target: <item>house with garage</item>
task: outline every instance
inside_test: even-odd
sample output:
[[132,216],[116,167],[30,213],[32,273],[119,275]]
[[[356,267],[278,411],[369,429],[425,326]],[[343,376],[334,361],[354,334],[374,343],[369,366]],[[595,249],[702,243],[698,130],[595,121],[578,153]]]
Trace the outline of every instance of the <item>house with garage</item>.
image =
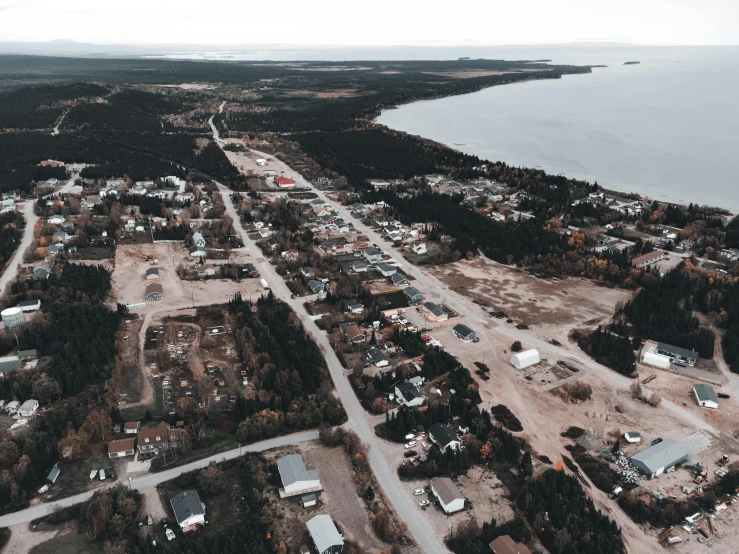
[[457,324],[452,328],[453,333],[457,338],[463,342],[469,342],[474,341],[477,337],[476,332],[467,326],[463,324]]
[[395,394],[399,404],[409,407],[415,407],[423,405],[425,401],[425,397],[421,395],[417,387],[410,383],[403,383],[395,386]]
[[178,524],[183,532],[186,534],[193,532],[205,524],[205,505],[201,500],[196,490],[187,490],[180,493],[170,499],[171,506]]
[[369,362],[379,368],[383,367],[387,367],[389,365],[389,361],[385,355],[377,348],[371,348],[367,354],[367,358]]
[[347,309],[350,314],[357,315],[361,315],[364,311],[364,305],[362,304],[351,304],[349,305],[348,305]]
[[356,273],[366,273],[368,270],[369,265],[365,262],[356,262],[352,264],[352,270]]
[[461,440],[448,424],[436,423],[429,427],[428,433],[430,442],[434,443],[442,452],[448,449],[458,450],[461,444]]
[[135,455],[135,438],[125,438],[123,439],[116,440],[108,442],[108,458],[111,459]]
[[160,449],[165,449],[169,448],[169,442],[170,426],[165,422],[161,422],[155,427],[144,427],[137,432],[137,447],[140,454],[147,453],[158,453]]
[[428,301],[423,304],[423,310],[424,316],[428,321],[435,322],[442,322],[448,320],[448,313],[439,306],[432,302]]
[[403,290],[403,293],[410,305],[411,304],[415,304],[423,300],[424,296],[416,287],[410,286]]
[[277,467],[283,487],[278,490],[280,498],[286,498],[324,490],[317,471],[307,469],[300,454],[291,454],[277,459]]
[[367,340],[367,336],[364,330],[353,324],[343,326],[342,332],[344,339],[348,342],[354,344],[358,344],[363,343]]
[[631,464],[648,478],[656,477],[672,467],[687,460],[688,454],[684,446],[680,443],[671,439],[665,439],[660,442],[635,455],[630,458]]
[[137,435],[141,427],[140,421],[136,421],[134,422],[125,422],[123,426],[123,430],[124,434],[129,435]]
[[163,297],[163,286],[159,283],[151,283],[146,287],[145,292],[145,301],[149,302],[154,301],[160,301]]
[[711,386],[704,384],[696,384],[693,388],[694,395],[699,406],[714,409],[718,409],[718,399],[715,392]]
[[324,291],[325,285],[322,281],[314,280],[310,280],[307,284],[308,288],[312,294],[317,294]]
[[306,522],[307,529],[315,548],[319,554],[342,554],[344,543],[344,538],[339,532],[331,517],[326,514],[319,514]]
[[431,492],[437,499],[443,511],[448,515],[464,509],[466,499],[458,488],[449,477],[439,477],[431,480]]

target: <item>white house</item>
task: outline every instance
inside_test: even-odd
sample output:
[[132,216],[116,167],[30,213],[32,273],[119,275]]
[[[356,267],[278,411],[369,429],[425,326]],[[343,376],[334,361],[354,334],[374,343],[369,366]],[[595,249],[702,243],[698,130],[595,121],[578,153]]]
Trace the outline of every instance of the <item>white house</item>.
[[410,383],[403,383],[395,386],[395,394],[400,404],[403,404],[408,407],[422,406],[425,401],[425,397],[421,395],[417,387]]
[[181,492],[170,500],[171,505],[177,521],[182,531],[186,534],[195,530],[205,523],[205,505],[201,500],[196,490],[189,490]]
[[440,450],[444,451],[449,448],[453,450],[457,450],[461,444],[461,440],[448,424],[435,423],[429,427],[428,433],[430,441],[434,443]]
[[439,501],[440,505],[446,514],[450,514],[463,509],[465,505],[465,498],[457,486],[447,477],[440,477],[432,480],[430,484],[432,493]]
[[121,439],[112,441],[108,443],[108,455],[109,459],[129,456],[133,456],[135,453],[135,438],[128,438],[126,439]]
[[536,364],[540,362],[540,357],[538,351],[535,349],[530,349],[515,354],[511,357],[510,362],[512,365],[518,369],[523,369],[532,365]]
[[307,470],[301,456],[297,454],[291,454],[277,459],[277,466],[283,486],[278,490],[280,498],[285,498],[323,490],[323,489],[318,473],[314,470]]

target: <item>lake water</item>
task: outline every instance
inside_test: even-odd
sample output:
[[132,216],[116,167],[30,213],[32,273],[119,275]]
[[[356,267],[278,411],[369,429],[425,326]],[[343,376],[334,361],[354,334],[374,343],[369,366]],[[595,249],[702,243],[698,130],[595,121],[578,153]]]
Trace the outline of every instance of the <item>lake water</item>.
[[[607,46],[589,47],[559,46],[551,47],[515,47],[480,49],[479,56],[507,59],[552,59],[553,63],[609,65],[605,68],[594,68],[592,74],[566,76],[559,80],[535,81],[494,87],[470,94],[418,102],[383,111],[377,122],[392,128],[435,140],[473,155],[518,166],[540,167],[551,173],[594,181],[610,189],[643,194],[655,199],[715,205],[739,212],[739,179],[736,165],[739,160],[739,47],[659,47]],[[640,60],[640,65],[622,65],[629,60]]]

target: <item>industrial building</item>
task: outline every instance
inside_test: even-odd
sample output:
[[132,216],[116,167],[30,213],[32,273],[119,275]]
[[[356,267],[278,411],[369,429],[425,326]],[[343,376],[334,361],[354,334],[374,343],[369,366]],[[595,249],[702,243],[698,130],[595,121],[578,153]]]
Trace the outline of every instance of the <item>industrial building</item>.
[[535,349],[530,349],[515,354],[511,357],[510,362],[512,365],[518,369],[523,369],[532,365],[536,364],[540,362],[540,357],[538,351]]
[[666,439],[631,457],[631,461],[632,465],[647,477],[652,478],[658,476],[671,467],[683,462],[688,459],[688,453],[684,446],[678,442],[670,439]]
[[299,454],[292,454],[277,459],[277,466],[283,487],[278,490],[280,498],[285,498],[323,490],[323,488],[318,473],[314,470],[307,470],[302,458]]
[[694,395],[699,406],[714,409],[718,408],[718,399],[713,388],[705,384],[696,384],[693,388]]
[[441,507],[446,514],[450,514],[463,509],[465,505],[465,498],[457,486],[447,477],[440,477],[432,480],[430,484],[432,493],[439,501]]
[[340,554],[343,550],[344,542],[344,538],[338,531],[333,521],[329,515],[325,514],[319,514],[306,522],[307,529],[313,543],[319,554]]

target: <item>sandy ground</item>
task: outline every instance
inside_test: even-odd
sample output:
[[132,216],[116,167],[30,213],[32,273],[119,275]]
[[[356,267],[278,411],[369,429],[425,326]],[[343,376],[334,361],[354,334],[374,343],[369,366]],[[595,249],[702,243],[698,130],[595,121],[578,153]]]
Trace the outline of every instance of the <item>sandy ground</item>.
[[[146,332],[150,325],[161,320],[166,315],[176,313],[181,315],[193,307],[222,303],[226,303],[239,291],[244,298],[255,298],[264,292],[258,278],[244,279],[239,283],[235,281],[223,279],[214,279],[203,281],[181,281],[175,270],[180,263],[188,263],[185,248],[182,244],[162,243],[119,246],[116,250],[116,261],[113,276],[113,291],[119,302],[136,303],[143,301],[145,287],[152,282],[157,282],[163,286],[164,296],[162,300],[148,303],[146,308],[137,312],[143,321],[138,334],[139,356],[139,367],[142,372],[141,400],[128,406],[147,405],[153,403],[153,387],[150,369],[145,365],[144,348]],[[146,255],[159,260],[160,279],[156,281],[146,281],[144,275],[146,269],[152,267],[146,259]],[[238,261],[249,258],[244,252],[238,252]]]
[[9,541],[2,550],[2,554],[26,554],[34,547],[55,537],[59,534],[60,529],[56,529],[51,531],[32,531],[30,524],[24,523],[10,527],[11,535]]

